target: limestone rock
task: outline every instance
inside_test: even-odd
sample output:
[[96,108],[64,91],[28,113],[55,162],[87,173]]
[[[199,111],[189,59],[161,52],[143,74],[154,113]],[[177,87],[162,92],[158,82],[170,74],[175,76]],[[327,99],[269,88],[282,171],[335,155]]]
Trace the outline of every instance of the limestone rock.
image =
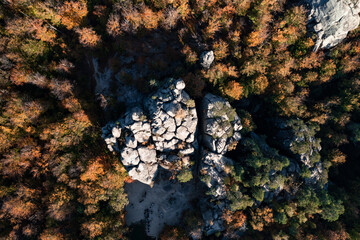
[[125,137],[125,145],[130,148],[136,148],[137,146],[137,141],[134,136],[129,136]]
[[121,128],[115,127],[112,129],[112,134],[115,138],[119,138],[121,134]]
[[188,103],[190,100],[187,94],[183,89],[185,88],[185,83],[180,79],[171,79],[163,85],[163,87],[153,94],[151,100],[145,102],[145,104],[149,110],[149,114],[152,121],[151,124],[153,139],[157,151],[171,151],[177,148],[176,144],[183,142],[190,144],[195,141],[195,134],[197,126],[197,115],[195,107]]
[[356,0],[307,0],[311,8],[309,16],[309,21],[312,26],[318,37],[317,41],[314,48],[315,51],[320,48],[330,48],[336,45],[342,41],[347,36],[348,32],[357,28],[360,22],[360,18],[359,14],[360,10],[360,1]]
[[185,84],[183,80],[179,79],[168,79],[158,90],[147,97],[143,101],[144,105],[138,104],[132,105],[116,123],[111,122],[103,128],[103,137],[110,151],[119,151],[121,154],[121,161],[126,167],[131,177],[146,184],[150,184],[155,176],[157,170],[159,158],[156,156],[164,153],[168,154],[173,151],[184,156],[195,153],[195,136],[197,128],[197,115],[194,102],[190,98],[184,90]]
[[142,161],[146,163],[155,163],[157,162],[156,157],[156,150],[147,148],[148,147],[141,147],[137,149],[141,160]]
[[223,209],[215,205],[210,204],[206,202],[202,202],[204,203],[201,203],[200,208],[204,222],[205,227],[204,228],[206,235],[211,235],[217,232],[220,232],[226,229],[223,224],[224,220],[221,218]]
[[214,52],[212,51],[205,51],[207,52],[203,52],[200,56],[200,62],[201,66],[208,69],[211,65],[215,58],[214,57]]
[[137,180],[145,184],[149,185],[152,183],[158,169],[158,165],[156,164],[140,163],[138,166],[133,168],[129,171],[128,172],[129,176],[134,180]]
[[132,166],[137,165],[140,161],[139,155],[137,150],[135,150],[131,148],[126,147],[122,150],[121,155],[122,161],[125,166]]

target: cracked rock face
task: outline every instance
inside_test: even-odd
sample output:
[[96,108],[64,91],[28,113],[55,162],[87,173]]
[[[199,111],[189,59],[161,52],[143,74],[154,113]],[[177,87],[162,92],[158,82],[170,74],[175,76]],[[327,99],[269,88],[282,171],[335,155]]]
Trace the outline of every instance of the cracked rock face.
[[185,88],[185,84],[182,80],[180,81],[166,83],[164,87],[151,96],[151,98],[144,104],[149,111],[149,115],[151,119],[151,131],[156,150],[162,152],[167,152],[179,149],[178,145],[181,145],[183,149],[192,149],[192,144],[195,140],[195,135],[197,127],[197,115],[195,107],[195,103],[183,89]]
[[320,48],[330,48],[336,45],[346,38],[348,32],[357,28],[360,22],[360,18],[359,14],[360,10],[360,0],[308,0],[311,8],[309,16],[310,23],[313,23],[313,28],[317,35],[318,35],[318,39],[315,45],[314,49],[315,51]]
[[169,79],[158,91],[144,99],[144,104],[139,104],[127,110],[123,117],[114,123],[107,124],[103,129],[103,137],[110,151],[115,151],[120,152],[122,162],[127,169],[130,177],[148,185],[151,185],[158,169],[158,165],[166,166],[167,160],[179,153],[183,156],[189,155],[194,153],[197,146],[195,136],[197,129],[197,122],[198,120],[194,102],[184,90],[186,84],[181,80]]
[[227,151],[229,146],[239,141],[241,137],[240,132],[242,128],[241,122],[236,112],[227,101],[220,97],[216,96],[212,94],[208,94],[204,97],[203,102],[204,115],[203,118],[203,133],[204,131],[203,141],[204,145],[210,149],[210,151],[221,154],[225,154]]

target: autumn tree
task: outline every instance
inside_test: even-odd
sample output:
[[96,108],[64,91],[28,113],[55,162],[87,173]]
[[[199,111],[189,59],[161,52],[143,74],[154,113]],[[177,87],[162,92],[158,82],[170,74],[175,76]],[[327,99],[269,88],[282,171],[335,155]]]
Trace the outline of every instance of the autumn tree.
[[238,100],[241,98],[243,90],[243,87],[237,82],[233,80],[233,81],[228,82],[228,83],[224,90],[224,93],[228,96],[233,99]]
[[74,28],[79,26],[82,22],[84,18],[87,14],[88,12],[87,8],[86,3],[84,0],[81,0],[77,1],[66,1],[58,7],[58,12],[61,17],[61,22],[66,28],[70,30]]
[[263,231],[264,227],[267,226],[274,221],[273,215],[273,211],[271,208],[267,207],[261,209],[259,208],[258,207],[255,211],[251,212],[251,216],[252,218],[250,222],[251,225],[253,229],[259,231]]
[[225,210],[223,213],[222,217],[225,221],[228,226],[233,229],[237,229],[242,228],[247,218],[245,214],[241,211],[239,211],[233,212],[229,210]]
[[184,240],[188,239],[184,230],[179,227],[174,227],[166,226],[164,230],[162,232],[160,236],[160,239],[163,240],[171,240],[173,239]]
[[180,11],[179,9],[172,7],[168,7],[164,12],[164,16],[162,22],[161,21],[161,26],[167,30],[171,30],[172,29],[176,26],[180,18],[181,18]]
[[111,14],[108,20],[107,25],[107,31],[111,36],[115,37],[120,35],[121,31],[120,20],[120,16],[116,14]]
[[77,29],[76,31],[79,35],[79,41],[83,46],[88,47],[93,47],[97,46],[100,42],[101,41],[101,37],[98,35],[96,33],[92,28],[84,27],[85,28]]
[[66,188],[62,187],[57,187],[51,195],[50,194],[48,206],[48,211],[47,211],[50,217],[58,221],[66,220],[64,219],[70,214],[72,209],[70,203],[70,202],[73,198],[73,197]]

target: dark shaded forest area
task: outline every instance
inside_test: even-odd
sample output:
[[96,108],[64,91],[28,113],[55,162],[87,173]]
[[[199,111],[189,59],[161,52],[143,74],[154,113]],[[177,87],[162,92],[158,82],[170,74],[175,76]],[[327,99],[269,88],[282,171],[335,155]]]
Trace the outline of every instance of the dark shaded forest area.
[[[161,82],[167,77],[182,78],[186,84],[186,90],[196,102],[209,92],[225,97],[235,107],[243,125],[241,145],[227,154],[235,159],[241,156],[233,175],[226,182],[232,207],[223,212],[228,237],[246,222],[248,229],[240,239],[360,239],[360,103],[360,29],[353,30],[342,43],[329,50],[312,51],[317,37],[307,29],[308,9],[297,1],[285,0],[88,0],[59,1],[47,0],[0,0],[0,107],[0,239],[135,239],[131,234],[133,228],[126,225],[124,207],[129,203],[123,185],[132,181],[116,155],[108,151],[101,135],[101,128],[109,119],[118,117],[123,108],[110,97],[96,94],[91,59],[97,58],[101,67],[108,66],[143,93],[149,93],[154,79]],[[276,165],[280,170],[290,162],[279,155],[288,155],[278,146],[273,120],[286,119],[294,132],[305,127],[309,138],[318,139],[322,151],[310,160],[313,165],[321,160],[323,170],[315,186],[303,183],[312,173],[303,167],[297,177],[285,178],[279,175],[277,181],[288,192],[296,190],[294,197],[281,201],[264,201],[264,191],[259,187],[269,183],[270,166]],[[169,226],[164,229],[159,239],[188,239],[192,227],[202,222],[196,209],[190,213],[186,213],[179,226]],[[202,68],[199,63],[201,52],[213,50],[215,61],[209,69]],[[252,131],[266,138],[269,146],[277,153],[275,158],[262,151],[261,141],[254,138]],[[119,65],[119,56],[132,57],[131,65],[139,73],[130,74]],[[300,154],[307,145],[292,146],[291,154]],[[221,239],[223,233],[219,233],[202,239]],[[239,189],[247,195],[242,198],[236,197]]]

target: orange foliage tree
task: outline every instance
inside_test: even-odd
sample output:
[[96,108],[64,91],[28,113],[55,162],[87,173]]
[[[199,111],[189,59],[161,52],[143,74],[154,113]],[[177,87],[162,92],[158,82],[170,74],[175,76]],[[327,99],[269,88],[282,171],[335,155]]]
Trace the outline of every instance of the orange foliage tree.
[[229,82],[228,82],[225,88],[224,89],[224,93],[228,96],[233,99],[238,100],[241,98],[243,92],[243,88],[239,83],[234,80],[233,80]]
[[204,77],[208,79],[210,83],[211,83],[214,85],[221,83],[221,81],[229,77],[238,77],[238,72],[235,66],[232,66],[229,64],[226,65],[221,63],[217,63],[216,65],[212,67],[208,70],[203,70],[202,73],[204,76]]
[[40,234],[39,239],[42,240],[65,240],[66,238],[60,232],[58,229],[46,229]]
[[226,58],[229,54],[228,44],[225,41],[221,40],[219,41],[218,41],[213,44],[214,54],[216,60],[220,60]]
[[273,222],[274,222],[273,214],[273,210],[272,209],[268,207],[263,207],[265,208],[257,208],[255,211],[251,212],[251,216],[252,218],[250,222],[251,225],[253,229],[259,231],[263,231],[263,228]]
[[172,227],[166,226],[164,230],[162,232],[160,236],[160,240],[187,240],[188,238],[183,230],[177,227]]
[[82,224],[82,231],[83,235],[88,237],[90,239],[94,239],[94,238],[99,236],[103,233],[103,229],[105,228],[107,224],[105,222],[94,220],[96,219],[91,219],[91,220]]
[[50,217],[58,221],[61,221],[65,219],[71,212],[70,200],[74,199],[73,198],[73,197],[65,187],[57,187],[51,195],[49,196],[48,211],[47,211]]
[[86,2],[82,0],[78,0],[80,1],[66,1],[61,5],[59,6],[58,13],[61,17],[61,22],[66,28],[70,30],[80,25],[84,17],[87,15],[88,11],[87,9]]
[[45,42],[52,43],[54,43],[54,41],[56,37],[56,33],[54,30],[49,28],[49,26],[45,25],[44,21],[39,19],[37,19],[32,21],[32,28],[35,34],[35,38]]
[[85,28],[77,29],[76,31],[79,35],[79,41],[83,46],[88,47],[94,47],[98,45],[100,43],[101,37],[98,35],[96,33],[92,28],[84,27]]
[[230,228],[235,229],[241,228],[244,224],[247,218],[245,214],[241,211],[238,211],[234,212],[227,209],[223,212],[223,213],[222,217]]
[[121,31],[120,22],[120,16],[116,14],[111,14],[107,23],[107,31],[111,36],[115,37],[119,35],[120,35]]
[[266,88],[268,87],[269,83],[267,77],[264,75],[259,75],[252,81],[252,85],[251,85],[254,94],[260,94],[264,93]]

